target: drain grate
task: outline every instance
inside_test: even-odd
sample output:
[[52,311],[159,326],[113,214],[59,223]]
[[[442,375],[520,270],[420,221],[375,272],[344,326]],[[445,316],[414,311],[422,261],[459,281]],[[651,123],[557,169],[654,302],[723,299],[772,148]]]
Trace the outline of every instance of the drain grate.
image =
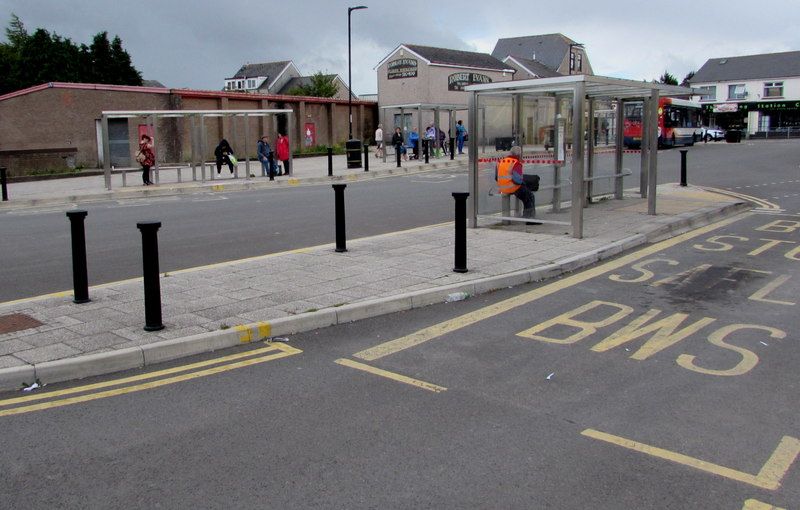
[[43,323],[25,314],[16,313],[14,314],[0,316],[0,334],[10,333],[38,327],[43,325]]

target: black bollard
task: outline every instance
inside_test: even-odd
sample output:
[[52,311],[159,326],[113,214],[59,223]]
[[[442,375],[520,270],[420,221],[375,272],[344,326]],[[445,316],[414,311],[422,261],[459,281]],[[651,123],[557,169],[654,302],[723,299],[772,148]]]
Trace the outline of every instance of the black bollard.
[[344,189],[346,188],[346,184],[332,184],[335,194],[335,214],[336,236],[336,252],[346,252],[345,216]]
[[455,139],[451,137],[449,140],[450,159],[454,161],[455,151]]
[[366,143],[364,146],[364,171],[367,172],[369,171],[369,147]]
[[429,162],[430,142],[431,141],[426,140],[424,144],[424,160],[427,165]]
[[7,169],[4,167],[0,167],[0,187],[2,190],[2,201],[8,201],[7,182]]
[[69,219],[71,227],[72,256],[74,296],[73,302],[79,304],[85,303],[89,302],[87,262],[84,221],[88,213],[84,210],[67,211],[66,215]]
[[453,192],[452,195],[455,200],[455,263],[453,271],[459,273],[465,273],[469,270],[467,269],[466,214],[466,203],[469,193],[467,192]]
[[680,182],[680,186],[685,187],[687,186],[687,154],[688,150],[680,150],[681,156]]
[[333,176],[333,148],[331,147],[327,147],[328,169],[328,176],[331,177]]
[[137,228],[141,231],[142,239],[143,273],[145,316],[144,331],[157,331],[165,328],[162,322],[161,300],[159,271],[157,232],[161,226],[161,222],[150,221],[152,222],[137,222]]
[[395,149],[396,157],[396,164],[397,168],[401,168],[401,150],[400,146],[395,146],[396,150]]

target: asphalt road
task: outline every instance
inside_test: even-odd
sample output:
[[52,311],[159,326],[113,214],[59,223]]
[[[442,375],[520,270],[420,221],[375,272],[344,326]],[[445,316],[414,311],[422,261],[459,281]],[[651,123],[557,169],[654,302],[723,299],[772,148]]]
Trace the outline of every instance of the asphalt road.
[[800,499],[800,427],[797,417],[800,352],[796,343],[800,217],[789,211],[779,214],[751,214],[654,245],[561,279],[297,335],[284,344],[257,345],[159,367],[159,372],[135,372],[48,388],[29,397],[50,399],[10,403],[0,396],[0,499],[11,508],[568,508],[705,508],[709,509],[798,508]]
[[[89,214],[86,221],[89,283],[94,285],[141,276],[141,238],[136,221],[155,220],[163,222],[159,235],[160,269],[169,271],[334,242],[333,190],[327,185],[298,188],[182,196],[92,204],[85,207]],[[70,289],[72,284],[69,224],[64,212],[75,207],[51,207],[0,212],[0,261],[0,302]],[[348,184],[346,193],[347,238],[351,239],[453,220],[452,192],[467,190],[466,171],[446,171]],[[783,193],[785,186],[747,188],[768,183],[796,182],[800,175],[796,156],[800,141],[763,141],[754,143],[734,144],[717,143],[699,144],[689,150],[689,183],[736,190],[757,196]],[[680,155],[678,150],[666,150],[659,153],[659,182],[679,181]],[[625,166],[634,170],[634,175],[626,179],[626,187],[638,188],[638,156],[626,156]]]

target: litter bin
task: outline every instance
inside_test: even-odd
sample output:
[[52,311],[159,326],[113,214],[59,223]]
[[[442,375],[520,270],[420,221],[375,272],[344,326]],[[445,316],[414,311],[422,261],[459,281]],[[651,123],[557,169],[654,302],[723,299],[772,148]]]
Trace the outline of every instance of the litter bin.
[[725,132],[725,141],[728,143],[740,143],[742,135],[741,131],[735,130],[729,130]]
[[346,146],[347,168],[361,168],[362,164],[361,156],[362,148],[362,144],[360,140],[353,139],[346,141]]

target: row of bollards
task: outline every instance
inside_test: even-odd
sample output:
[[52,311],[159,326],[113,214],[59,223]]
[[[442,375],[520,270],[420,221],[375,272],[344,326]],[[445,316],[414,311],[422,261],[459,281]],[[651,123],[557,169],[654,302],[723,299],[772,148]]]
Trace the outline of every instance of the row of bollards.
[[[159,221],[137,222],[137,228],[141,231],[142,239],[143,271],[145,316],[145,322],[144,331],[154,331],[165,329],[162,321],[157,232],[161,225]],[[87,261],[85,235],[85,219],[88,214],[84,209],[66,212],[71,224],[74,302],[80,304],[89,302]]]
[[[467,264],[467,232],[466,211],[467,199],[469,196],[469,192],[453,192],[452,195],[455,201],[455,243],[454,264],[453,271],[459,273],[468,273]],[[339,253],[347,252],[346,244],[344,191],[347,185],[345,184],[332,184],[335,195],[335,230],[336,244],[335,251]]]

